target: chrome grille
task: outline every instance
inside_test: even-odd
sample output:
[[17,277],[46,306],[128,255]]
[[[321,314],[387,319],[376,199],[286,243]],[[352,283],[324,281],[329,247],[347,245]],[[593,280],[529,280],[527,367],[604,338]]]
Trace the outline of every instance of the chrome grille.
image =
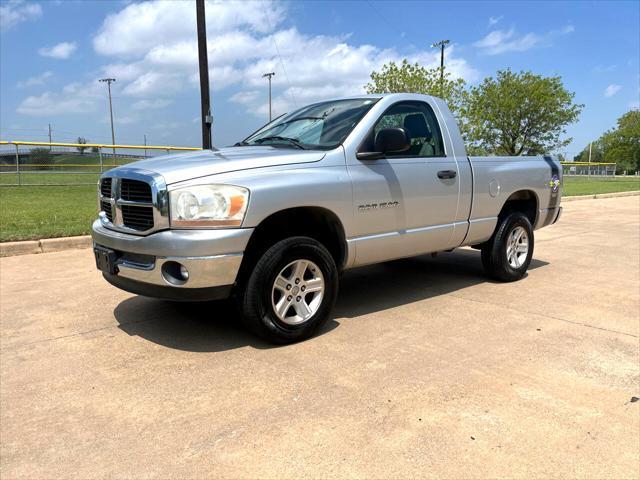
[[100,191],[102,196],[110,198],[112,193],[112,178],[103,178],[100,183]]
[[103,226],[110,229],[138,235],[145,235],[157,230],[169,228],[168,207],[168,194],[163,177],[154,173],[128,167],[121,167],[107,173],[100,181],[99,188],[99,196],[100,220]]
[[100,203],[101,211],[103,211],[110,222],[113,222],[113,215],[111,202],[103,200],[101,200]]
[[152,198],[151,187],[148,183],[130,179],[124,178],[120,180],[120,196],[123,200],[141,202],[145,202],[152,203]]
[[154,227],[153,214],[153,207],[149,206],[125,205],[121,205],[123,222],[124,226],[140,231],[146,231]]

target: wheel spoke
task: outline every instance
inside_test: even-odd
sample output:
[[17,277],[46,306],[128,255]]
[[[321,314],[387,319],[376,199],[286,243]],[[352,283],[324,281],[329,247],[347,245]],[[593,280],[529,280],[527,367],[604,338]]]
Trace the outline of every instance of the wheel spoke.
[[521,243],[523,244],[519,244],[516,248],[516,251],[519,253],[527,253],[528,251],[528,245],[524,243]]
[[275,287],[284,292],[286,292],[288,288],[286,288],[289,284],[289,283],[288,279],[287,279],[281,275],[279,275],[276,279],[274,285]]
[[306,288],[305,292],[316,292],[322,290],[324,282],[321,278],[313,278],[313,279],[306,281],[305,286],[306,284]]
[[278,316],[282,319],[284,319],[288,310],[291,307],[292,301],[287,300],[287,296],[282,295],[282,297],[275,306],[275,309]]
[[300,279],[302,280],[306,271],[308,266],[308,262],[304,260],[299,260],[295,265],[293,271],[293,278],[296,279]]
[[312,310],[311,309],[304,300],[303,298],[300,302],[295,302],[294,305],[294,310],[295,308],[297,314],[305,320],[312,314]]

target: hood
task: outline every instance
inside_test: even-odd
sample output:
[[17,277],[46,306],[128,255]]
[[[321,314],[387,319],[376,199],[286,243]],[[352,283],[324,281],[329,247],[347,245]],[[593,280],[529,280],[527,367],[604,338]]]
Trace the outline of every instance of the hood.
[[160,156],[139,161],[128,164],[122,168],[133,167],[162,174],[167,184],[169,184],[206,176],[250,169],[283,165],[316,162],[324,158],[326,152],[317,150],[311,151],[278,148],[267,146],[258,146],[254,147],[244,146],[242,147],[230,147],[215,151],[206,150]]

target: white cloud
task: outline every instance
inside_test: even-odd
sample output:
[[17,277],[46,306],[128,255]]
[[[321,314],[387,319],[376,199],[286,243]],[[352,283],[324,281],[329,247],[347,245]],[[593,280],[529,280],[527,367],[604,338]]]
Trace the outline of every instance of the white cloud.
[[483,53],[490,55],[495,55],[508,52],[519,52],[526,51],[538,45],[549,44],[554,36],[570,34],[576,30],[572,25],[567,25],[558,30],[554,30],[541,34],[531,32],[523,35],[518,35],[514,28],[507,30],[495,30],[490,32],[483,38],[473,43],[473,46],[483,51]]
[[[228,99],[255,115],[265,116],[268,111],[265,72],[276,72],[273,82],[273,105],[276,113],[282,113],[305,103],[337,96],[361,94],[371,72],[389,61],[400,61],[405,57],[429,67],[439,66],[439,52],[428,48],[410,53],[352,42],[349,35],[333,36],[304,34],[294,27],[283,27],[287,12],[280,2],[255,2],[207,3],[210,73],[210,85],[213,90],[230,89]],[[116,78],[119,97],[128,96],[137,100],[127,105],[121,115],[162,107],[175,95],[182,95],[186,89],[197,91],[199,80],[193,3],[183,2],[152,1],[127,5],[118,12],[107,17],[93,41],[95,51],[111,60],[101,68],[100,74]],[[457,54],[457,47],[453,45],[447,49],[446,65],[454,76],[474,82],[480,74]],[[66,101],[66,88],[61,92],[44,98],[49,109]],[[22,113],[31,112],[32,101],[21,106]],[[88,106],[72,104],[72,110],[79,110]],[[102,89],[100,101],[105,101]]]
[[611,97],[617,94],[622,88],[622,86],[617,84],[609,84],[604,91],[604,96],[607,97]]
[[617,65],[616,64],[612,64],[610,65],[597,65],[597,66],[593,68],[593,72],[596,73],[606,73],[614,71],[617,67]]
[[38,96],[28,96],[18,107],[17,112],[25,115],[45,117],[55,115],[84,113],[94,110],[96,104],[87,98],[69,96],[65,97],[61,97],[54,93],[50,92],[46,92]]
[[158,99],[154,100],[141,100],[136,102],[132,105],[132,109],[137,110],[144,110],[161,109],[166,107],[174,103],[170,100],[164,99]]
[[17,109],[18,113],[31,116],[50,117],[56,115],[79,114],[95,112],[99,101],[104,101],[105,95],[97,81],[84,84],[77,82],[66,85],[61,92],[55,92],[47,91],[39,95],[29,96],[21,102]]
[[42,16],[42,8],[38,3],[28,2],[21,0],[9,0],[0,4],[0,31],[7,31],[19,23],[26,21],[34,20]]
[[505,16],[501,15],[499,16],[493,17],[495,16],[490,16],[488,22],[488,26],[490,27],[500,22],[504,17]]
[[529,33],[522,36],[517,37],[513,28],[507,31],[499,30],[492,31],[482,39],[472,45],[481,49],[487,54],[492,55],[513,51],[525,51],[533,47],[541,41],[541,37],[533,33]]
[[73,42],[62,42],[53,46],[40,48],[38,52],[41,56],[59,59],[67,59],[74,53],[78,46]]
[[636,110],[640,109],[640,101],[635,100],[635,101],[630,102],[628,106],[630,110]]
[[[128,56],[144,54],[156,46],[166,44],[167,39],[182,39],[188,41],[194,39],[196,34],[195,9],[192,2],[181,2],[154,1],[129,5],[119,12],[108,16],[94,39],[94,47],[97,52],[104,55],[121,55]],[[252,32],[265,33],[270,31],[284,19],[284,8],[271,0],[247,2],[214,2],[210,0],[206,3],[207,31],[209,37],[216,37],[221,32],[225,32],[240,28],[246,28]]]
[[31,77],[23,81],[18,82],[17,86],[21,88],[40,85],[44,85],[46,81],[54,75],[51,71],[46,71],[41,74]]
[[[371,71],[390,61],[399,61],[405,56],[393,49],[382,49],[372,45],[357,45],[350,42],[348,36],[305,35],[294,28],[280,28],[287,15],[282,3],[267,2],[241,2],[207,3],[210,73],[210,86],[215,91],[234,85],[242,90],[231,99],[258,116],[267,110],[266,95],[256,95],[257,89],[264,89],[266,84],[261,75],[269,70],[277,73],[273,81],[275,110],[289,109],[296,104],[336,96],[362,93]],[[143,99],[160,96],[166,98],[187,88],[197,88],[199,80],[197,45],[195,38],[195,22],[193,5],[183,2],[156,1],[129,5],[107,18],[94,39],[94,48],[99,54],[118,58],[118,62],[103,67],[104,74],[113,76],[123,83],[122,94]],[[474,82],[479,75],[464,59],[457,57],[453,46],[447,50],[447,64],[453,74]],[[439,62],[438,52],[427,50],[414,53],[409,60],[435,67]]]

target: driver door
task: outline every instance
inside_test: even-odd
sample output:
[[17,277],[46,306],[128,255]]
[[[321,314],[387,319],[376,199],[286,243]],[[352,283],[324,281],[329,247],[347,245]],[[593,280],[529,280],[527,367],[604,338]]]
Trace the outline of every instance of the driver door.
[[357,234],[353,240],[356,252],[355,266],[451,248],[451,244],[459,194],[459,187],[455,157],[447,156],[439,123],[430,105],[420,101],[403,101],[392,105],[381,116],[360,147],[359,151],[372,151],[376,134],[384,128],[398,127],[406,130],[412,146],[406,152],[386,154],[384,158],[372,160],[358,160],[355,155],[347,160],[347,167],[352,180],[354,200],[354,224]]

